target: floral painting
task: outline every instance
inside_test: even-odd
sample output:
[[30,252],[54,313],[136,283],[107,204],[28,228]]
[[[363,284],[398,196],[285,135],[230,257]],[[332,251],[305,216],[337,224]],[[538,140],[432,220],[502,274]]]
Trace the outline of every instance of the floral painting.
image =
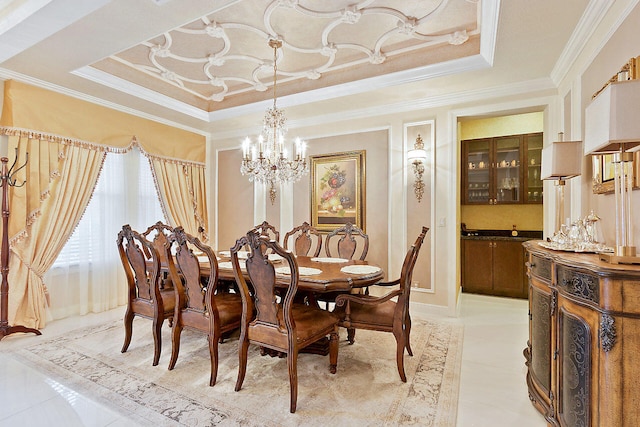
[[345,224],[349,222],[364,229],[364,166],[365,150],[361,151],[329,154],[327,155],[311,156],[311,199],[312,225],[318,229],[328,231]]

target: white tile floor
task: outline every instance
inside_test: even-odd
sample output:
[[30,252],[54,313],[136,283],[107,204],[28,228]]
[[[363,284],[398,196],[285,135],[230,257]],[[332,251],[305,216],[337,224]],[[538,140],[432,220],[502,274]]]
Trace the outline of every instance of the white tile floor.
[[[463,353],[457,427],[541,427],[546,425],[544,418],[535,410],[529,401],[525,380],[526,371],[522,351],[526,345],[528,333],[527,316],[527,301],[462,294],[461,315],[457,320],[465,324]],[[80,395],[64,384],[60,384],[6,356],[6,350],[28,344],[37,338],[32,335],[15,334],[4,338],[0,343],[0,427],[77,427],[114,427],[135,426],[133,422],[94,402],[91,395]],[[91,315],[51,322],[42,332],[50,338],[67,330],[122,317],[123,308],[97,315]]]

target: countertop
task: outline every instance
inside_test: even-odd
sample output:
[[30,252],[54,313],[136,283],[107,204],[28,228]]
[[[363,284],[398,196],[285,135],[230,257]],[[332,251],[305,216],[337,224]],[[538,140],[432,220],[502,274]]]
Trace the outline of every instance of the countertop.
[[541,240],[543,235],[543,231],[531,230],[517,230],[518,234],[516,237],[512,236],[512,230],[472,230],[466,229],[461,231],[461,239],[466,240],[485,240],[526,241],[534,239]]

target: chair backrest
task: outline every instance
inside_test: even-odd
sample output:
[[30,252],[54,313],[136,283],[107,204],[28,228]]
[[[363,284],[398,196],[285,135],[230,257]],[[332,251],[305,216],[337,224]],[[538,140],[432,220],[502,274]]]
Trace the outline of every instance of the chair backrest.
[[[332,253],[335,249],[337,257],[341,258],[352,259],[358,249],[360,253],[359,259],[364,260],[368,252],[369,242],[369,237],[360,228],[350,223],[344,224],[344,226],[337,228],[328,234],[325,239],[325,252],[328,257],[333,257]],[[336,236],[340,237],[336,244],[331,243],[337,238]],[[356,240],[356,236],[360,242],[360,243]]]
[[[176,290],[176,309],[205,313],[217,313],[213,297],[218,280],[218,268],[217,259],[211,247],[201,242],[198,238],[187,233],[179,226],[174,229],[173,233],[169,236],[165,250],[169,265],[169,271]],[[203,253],[208,259],[209,274],[203,278],[200,262],[196,253]],[[171,255],[175,246],[175,256]]]
[[[231,250],[231,260],[234,270],[234,274],[239,287],[243,303],[243,318],[242,325],[247,325],[250,319],[246,314],[256,312],[255,318],[251,323],[250,328],[259,328],[264,337],[270,337],[278,342],[273,344],[281,348],[288,342],[283,337],[286,333],[291,337],[295,331],[295,326],[291,309],[294,297],[297,291],[299,276],[298,264],[292,252],[285,250],[276,240],[270,240],[265,236],[260,236],[251,230],[247,235],[237,240],[235,245]],[[283,266],[288,266],[291,274],[287,275],[289,281],[286,292],[276,292],[276,273],[274,265],[269,259],[269,254],[277,254],[284,258]],[[246,270],[251,286],[251,290],[242,272],[238,255],[238,251],[245,247],[249,247],[249,253],[246,262]],[[278,314],[280,305],[282,305],[283,315],[280,319]],[[282,301],[278,302],[277,294],[282,296]]]
[[130,300],[137,299],[145,300],[150,303],[155,303],[160,296],[159,291],[160,269],[160,258],[158,252],[152,243],[150,242],[139,233],[131,229],[130,225],[126,224],[118,234],[117,240],[117,244],[121,260],[127,279]]
[[294,228],[285,235],[283,243],[284,243],[284,248],[288,250],[288,247],[290,239],[294,239],[293,244],[293,251],[296,255],[305,256],[309,256],[309,252],[314,257],[318,257],[320,253],[322,245],[322,236],[318,230],[307,223],[309,222],[304,222],[303,224]]
[[257,225],[253,228],[258,234],[260,236],[266,236],[269,240],[273,240],[280,241],[280,234],[274,226],[265,221],[264,220],[261,224]]
[[146,229],[147,230],[140,234],[146,238],[146,239],[151,241],[153,245],[157,250],[160,257],[161,265],[166,267],[168,265],[168,261],[165,252],[165,245],[166,245],[168,236],[173,232],[173,227],[165,224],[159,221]]
[[420,234],[405,256],[402,268],[399,282],[400,288],[400,294],[398,298],[397,308],[401,308],[405,313],[409,308],[409,303],[412,277],[414,268],[422,245],[429,228],[423,226]]

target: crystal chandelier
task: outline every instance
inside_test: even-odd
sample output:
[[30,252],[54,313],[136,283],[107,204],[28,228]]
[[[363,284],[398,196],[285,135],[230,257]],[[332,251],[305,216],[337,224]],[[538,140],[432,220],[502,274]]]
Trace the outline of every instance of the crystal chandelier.
[[273,48],[274,53],[273,66],[273,107],[267,110],[264,118],[262,134],[258,138],[257,144],[252,142],[248,136],[242,144],[243,158],[240,171],[244,175],[248,175],[250,181],[257,181],[270,185],[269,194],[272,205],[276,196],[276,183],[295,182],[308,172],[306,157],[306,144],[298,138],[295,140],[293,158],[289,159],[289,151],[286,146],[284,136],[286,132],[286,119],[283,110],[276,107],[276,99],[277,49],[282,46],[282,41],[277,39],[270,39],[269,46]]

